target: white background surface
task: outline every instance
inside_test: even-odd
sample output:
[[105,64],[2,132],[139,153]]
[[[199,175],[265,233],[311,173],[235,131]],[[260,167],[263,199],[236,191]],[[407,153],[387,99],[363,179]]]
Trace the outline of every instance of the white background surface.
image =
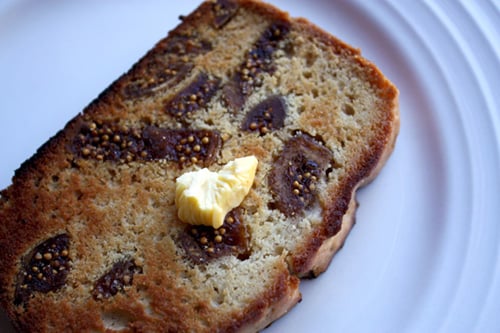
[[[500,177],[500,99],[497,92],[500,86],[500,3],[492,1],[349,1],[319,0],[299,1],[275,0],[271,2],[297,16],[303,16],[349,43],[362,49],[364,55],[377,64],[400,89],[401,130],[395,151],[376,181],[360,191],[357,223],[343,248],[334,260],[328,271],[317,279],[302,284],[303,301],[287,315],[272,325],[265,332],[500,332],[500,259],[499,255]],[[4,0],[0,5],[0,189],[8,186],[15,169],[51,136],[178,23],[178,14],[188,14],[199,1],[85,0],[62,1],[52,0]],[[0,322],[0,332],[12,332],[9,325],[3,317]]]

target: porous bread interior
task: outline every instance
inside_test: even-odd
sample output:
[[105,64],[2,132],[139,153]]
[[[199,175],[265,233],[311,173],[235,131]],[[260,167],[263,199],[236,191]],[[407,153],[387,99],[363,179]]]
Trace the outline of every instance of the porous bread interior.
[[[287,267],[287,257],[294,255],[322,222],[322,211],[333,199],[337,187],[355,166],[352,161],[356,161],[370,149],[370,142],[383,135],[377,127],[380,122],[385,122],[384,95],[370,79],[371,71],[350,48],[334,48],[326,41],[317,37],[305,22],[293,21],[291,31],[282,43],[282,47],[275,55],[276,73],[264,75],[263,85],[249,97],[242,112],[234,114],[228,111],[221,101],[221,91],[217,92],[206,109],[198,111],[190,124],[191,128],[208,129],[220,131],[224,140],[223,149],[216,163],[208,168],[215,170],[234,158],[254,154],[259,162],[254,185],[242,204],[244,211],[243,221],[249,229],[251,254],[245,261],[226,255],[205,265],[194,265],[186,259],[176,243],[179,234],[186,226],[177,219],[174,198],[175,180],[180,174],[198,168],[194,165],[180,170],[163,161],[145,163],[109,164],[88,160],[80,160],[78,171],[67,169],[58,172],[57,179],[48,177],[40,182],[39,189],[54,195],[57,200],[46,201],[45,219],[65,220],[65,228],[71,235],[85,235],[84,241],[75,240],[73,266],[63,293],[53,293],[51,297],[58,301],[68,297],[75,300],[87,299],[93,283],[118,260],[132,256],[144,272],[135,276],[137,287],[127,290],[128,295],[142,306],[145,314],[152,317],[157,316],[158,295],[177,297],[188,316],[197,317],[193,305],[203,300],[222,317],[202,320],[190,324],[194,330],[213,326],[212,321],[227,321],[237,309],[244,308],[271,287]],[[178,86],[138,100],[120,101],[110,105],[98,106],[89,118],[118,121],[125,126],[137,127],[137,123],[149,123],[168,128],[181,125],[162,110],[162,101],[175,94],[202,70],[227,82],[253,43],[271,22],[241,7],[240,12],[224,27],[223,32],[201,26],[196,32],[212,42],[213,50],[196,58],[194,71]],[[318,202],[302,216],[287,218],[278,210],[270,209],[268,205],[273,199],[268,186],[268,174],[283,145],[298,130],[317,138],[334,153],[327,183],[320,184]],[[265,136],[240,130],[240,125],[249,108],[271,95],[284,96],[288,111],[284,127]],[[111,329],[118,323],[126,324],[132,315],[103,310],[102,319]],[[59,191],[70,191],[73,196],[59,195]]]

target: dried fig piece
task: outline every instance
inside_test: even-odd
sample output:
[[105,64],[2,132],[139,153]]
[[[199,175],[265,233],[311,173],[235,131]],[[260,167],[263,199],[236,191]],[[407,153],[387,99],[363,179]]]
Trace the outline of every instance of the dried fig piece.
[[194,112],[201,108],[205,107],[211,99],[219,87],[220,79],[216,78],[211,79],[206,73],[199,73],[193,81],[165,104],[165,110],[171,115],[179,118],[184,116],[191,117]]
[[273,61],[274,54],[280,47],[280,42],[285,38],[289,31],[290,27],[288,22],[276,22],[266,29],[246,55],[245,58],[228,84],[223,89],[223,100],[228,107],[234,112],[239,111],[244,102],[254,89],[262,84],[262,73],[272,74],[275,70],[275,65]]
[[162,40],[158,45],[159,49],[159,53],[162,57],[169,56],[176,56],[180,57],[187,56],[191,57],[203,54],[211,50],[212,46],[210,42],[206,40],[200,38],[195,32],[191,31],[186,32],[173,34],[167,39]]
[[148,153],[147,158],[152,159],[165,159],[173,161],[178,161],[181,165],[196,164],[207,166],[214,162],[221,147],[222,141],[219,133],[215,131],[205,130],[188,130],[190,129],[178,130],[166,129],[150,126],[145,128],[143,135],[146,148],[145,148]]
[[152,58],[145,66],[145,68],[136,69],[137,74],[132,76],[129,83],[123,88],[123,94],[126,99],[136,99],[151,95],[160,87],[165,88],[172,87],[179,83],[187,76],[188,76],[194,66],[193,64],[185,63],[173,58],[171,63],[165,64],[159,61],[154,61]]
[[326,172],[332,162],[333,156],[331,151],[324,146],[307,135],[300,134],[288,140],[281,153],[275,161],[272,169],[269,175],[269,185],[275,201],[273,206],[289,217],[302,213],[313,204],[317,197],[317,191],[318,183],[322,181],[326,176]]
[[71,262],[69,250],[70,237],[66,234],[61,234],[46,240],[34,248],[22,262],[22,269],[19,276],[15,292],[14,304],[18,305],[25,304],[34,292],[46,293],[57,290],[65,285],[68,273],[71,267]]
[[104,161],[114,161],[129,162],[146,158],[148,154],[143,140],[141,131],[137,129],[124,128],[113,122],[108,123],[99,121],[95,122],[90,121],[82,125],[79,132],[73,140],[72,150],[78,155],[83,158]]
[[112,268],[95,281],[92,291],[92,297],[96,300],[106,299],[115,295],[119,292],[124,292],[126,286],[129,286],[133,284],[133,279],[135,274],[142,274],[142,269],[136,265],[133,259],[127,259],[116,262],[112,267]]
[[282,97],[275,95],[267,98],[253,107],[247,114],[242,125],[242,130],[249,131],[258,131],[262,136],[269,132],[283,127],[286,114],[286,104]]
[[227,24],[236,13],[238,9],[238,5],[234,2],[230,0],[218,0],[212,5],[212,10],[214,14],[214,18],[213,25],[218,29],[222,28],[226,24]]
[[242,260],[249,258],[249,237],[247,229],[242,220],[241,212],[241,208],[235,208],[226,215],[224,223],[220,228],[216,229],[209,226],[198,226],[190,225],[186,227],[179,237],[180,246],[190,261],[196,264],[201,264],[206,263],[213,259],[228,255],[233,255]]
[[79,132],[74,139],[71,150],[81,158],[105,161],[118,161],[122,163],[136,161],[147,161],[163,159],[170,161],[178,161],[181,165],[196,164],[207,166],[214,162],[221,147],[222,141],[219,132],[207,130],[176,130],[152,126],[148,126],[141,130],[121,127],[115,123],[90,122],[82,125]]
[[206,53],[212,49],[211,43],[205,40],[201,39],[193,32],[170,35],[169,38],[163,40],[138,63],[134,66],[130,72],[131,76],[130,82],[123,88],[123,94],[125,98],[133,99],[138,98],[152,94],[156,89],[172,87],[184,79],[191,71],[194,66],[192,62],[196,56]]
[[222,100],[225,106],[227,106],[232,112],[236,112],[240,110],[243,106],[246,100],[246,96],[243,95],[241,91],[240,84],[241,81],[238,79],[238,75],[235,75],[228,83],[223,86],[222,91]]

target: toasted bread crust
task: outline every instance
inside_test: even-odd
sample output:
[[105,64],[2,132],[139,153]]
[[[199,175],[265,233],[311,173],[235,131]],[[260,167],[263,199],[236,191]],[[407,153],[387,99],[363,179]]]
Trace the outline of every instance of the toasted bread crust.
[[[335,252],[342,246],[355,220],[356,191],[375,177],[391,154],[399,130],[398,91],[379,70],[355,49],[303,19],[294,19],[274,7],[258,1],[242,0],[205,1],[130,69],[106,89],[16,171],[11,185],[0,193],[0,301],[18,331],[98,331],[115,330],[147,332],[259,332],[300,301],[299,278],[315,276],[326,270]],[[177,176],[204,166],[216,170],[229,160],[251,154],[260,160],[253,188],[218,235],[228,233],[233,241],[200,240],[198,232],[210,238],[215,231],[193,230],[178,220],[172,194]],[[273,105],[285,119],[273,119],[258,105]],[[64,269],[64,279],[57,278]],[[69,266],[60,265],[69,260]]]

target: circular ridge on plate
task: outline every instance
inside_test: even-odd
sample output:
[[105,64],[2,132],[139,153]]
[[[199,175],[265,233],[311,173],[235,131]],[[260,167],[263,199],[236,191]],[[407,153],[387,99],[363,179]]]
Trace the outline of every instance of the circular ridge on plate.
[[[472,184],[457,184],[453,181],[458,175],[466,179],[470,179],[469,149],[465,148],[465,155],[453,148],[455,135],[462,140],[465,135],[465,129],[462,118],[458,114],[437,112],[441,110],[456,109],[457,102],[453,93],[446,84],[446,76],[440,67],[429,41],[422,34],[406,17],[407,9],[402,10],[394,5],[387,4],[387,6],[374,6],[370,8],[375,14],[381,16],[379,22],[389,22],[396,41],[404,50],[409,62],[414,66],[412,74],[416,75],[428,87],[433,87],[432,95],[433,103],[433,116],[438,120],[441,135],[439,139],[443,142],[445,149],[442,153],[446,156],[447,172],[444,176],[450,179],[448,183],[452,188],[448,190],[449,197],[443,197],[444,200],[449,200],[447,210],[446,223],[446,234],[440,236],[447,237],[447,244],[442,244],[443,251],[447,256],[453,248],[460,253],[460,245],[469,240],[467,236],[469,225],[462,229],[460,235],[450,236],[457,233],[449,223],[455,218],[449,214],[457,215],[457,211],[465,210],[464,215],[471,215],[465,204],[471,199],[463,195],[457,200],[457,186],[461,186],[460,190],[468,190]],[[430,287],[422,291],[429,299],[429,294],[433,295],[431,306],[423,303],[421,313],[412,321],[413,329],[417,331],[426,331],[421,324],[426,323],[426,330],[432,330],[440,319],[440,315],[436,314],[436,305],[446,305],[453,290],[453,282],[449,284],[448,292],[444,295],[441,287],[438,283],[444,274],[445,278],[451,268],[455,271],[461,271],[461,259],[450,268],[450,262],[446,260],[447,271],[439,270],[439,266],[435,267],[434,278]],[[458,174],[453,168],[453,163],[461,162],[463,166]],[[442,264],[443,258],[435,258],[436,265]],[[419,13],[418,9],[412,8],[411,13]],[[411,95],[412,91],[402,91],[402,95],[406,93]],[[430,317],[435,322],[428,322]],[[420,15],[419,20],[425,19]],[[449,124],[454,124],[450,129]],[[421,321],[424,317],[427,321]],[[406,111],[402,109],[402,114]]]
[[[449,52],[450,43],[444,44],[432,44],[436,49],[437,58],[442,60],[440,67],[444,69],[448,83],[457,99],[462,99],[458,105],[463,106],[468,106],[467,101],[463,101],[463,96],[471,97],[475,98],[472,104],[483,104],[485,113],[480,113],[473,117],[466,113],[471,110],[462,108],[460,113],[467,128],[466,132],[468,135],[468,143],[471,147],[478,141],[477,136],[487,137],[481,141],[488,143],[492,141],[497,145],[492,147],[498,152],[498,145],[495,134],[498,134],[498,128],[494,128],[494,122],[491,122],[491,114],[494,109],[491,103],[492,99],[491,96],[486,95],[488,90],[484,91],[477,91],[476,85],[472,84],[468,91],[461,91],[464,82],[458,83],[453,78],[457,70],[468,70],[468,76],[474,81],[480,81],[484,78],[477,72],[477,68],[471,67],[470,61],[474,66],[474,60],[471,59],[470,54],[465,48],[462,38],[456,30],[450,32],[450,22],[460,22],[461,26],[465,22],[456,18],[449,20],[445,18],[444,13],[449,14],[454,11],[439,11],[440,16],[436,14],[438,4],[434,3],[426,6],[431,7],[430,14],[436,16],[437,23],[445,27],[437,30],[435,26],[429,27],[429,20],[420,20],[413,23],[416,29],[424,30],[421,35],[434,36],[437,34],[442,33],[453,36],[452,40],[460,52],[452,52],[452,56],[458,58],[462,58],[461,67],[455,68],[451,68],[447,60],[450,58],[448,53],[444,52],[442,48],[448,47],[447,51]],[[459,324],[456,320],[457,317],[463,317],[466,311],[469,325],[474,326],[474,320],[471,312],[478,311],[476,304],[470,304],[470,299],[471,281],[478,279],[477,275],[485,272],[478,273],[477,270],[470,270],[472,263],[477,263],[478,257],[474,251],[476,251],[478,241],[484,234],[484,229],[479,228],[476,224],[484,224],[484,221],[477,221],[477,214],[481,212],[483,196],[482,191],[485,186],[485,177],[490,177],[494,172],[494,168],[485,172],[485,168],[489,165],[483,158],[482,150],[477,147],[473,147],[472,152],[473,167],[474,187],[473,217],[470,221],[473,227],[467,251],[466,265],[462,271],[460,289],[456,292],[454,307],[448,311],[448,322],[443,324],[446,329],[453,327],[450,331],[469,330],[463,326],[463,321]],[[495,236],[494,240],[498,240],[498,228],[492,229],[490,225],[490,230],[485,232]],[[489,162],[493,161],[498,167],[498,153],[488,156]],[[498,175],[492,179],[488,178],[488,182],[498,183]],[[480,123],[478,119],[482,116],[488,118]],[[462,313],[457,314],[457,309],[461,306]],[[469,55],[469,59],[463,58],[463,53]],[[474,296],[478,298],[478,293],[475,287]],[[489,140],[488,135],[493,136],[494,140]],[[483,296],[489,290],[482,290]],[[498,242],[493,241],[488,243],[494,245]],[[409,11],[408,7],[400,12]],[[499,276],[492,276],[490,281]],[[425,21],[426,25],[421,25],[422,21]],[[486,131],[482,131],[487,124]],[[458,44],[457,39],[463,42]],[[468,303],[466,297],[470,298]],[[498,261],[495,258],[493,262]],[[483,87],[488,85],[483,84]]]
[[[363,332],[376,330],[387,332],[433,332],[440,331],[467,332],[475,329],[479,332],[500,330],[497,318],[500,308],[500,232],[498,224],[500,176],[500,98],[494,92],[500,84],[500,20],[498,3],[466,1],[447,2],[361,1],[350,2],[317,0],[307,3],[271,0],[275,4],[296,16],[301,15],[358,48],[401,88],[402,131],[393,155],[374,184],[360,191],[359,222],[327,272],[312,282],[303,284],[304,301],[266,331],[273,332],[307,330],[319,331]],[[113,10],[109,21],[133,18],[152,21],[167,13],[184,14],[180,8],[194,8],[199,2],[194,0],[176,4],[157,0],[142,8],[137,1],[120,1],[120,11]],[[45,14],[63,17],[71,11],[81,9],[78,17],[83,20],[97,15],[97,22],[110,13],[116,0],[105,4],[94,1],[76,1],[71,5],[60,6],[57,1],[48,1],[37,17],[43,20]],[[10,17],[9,37],[22,37],[38,28],[47,32],[58,25],[51,21],[51,27],[39,26],[24,17],[25,26],[18,30],[17,18]],[[101,40],[103,35],[89,25],[78,36]],[[24,9],[18,13],[21,20],[35,0],[9,0]],[[152,32],[141,38],[130,28],[131,44],[155,38]],[[104,88],[81,81],[87,92]],[[34,57],[33,63],[50,66],[45,57]],[[120,49],[124,57],[136,60],[125,47]],[[68,20],[68,26],[59,27],[54,36],[72,27]],[[33,111],[19,109],[20,120]],[[33,137],[27,139],[38,145],[43,142]],[[12,170],[2,170],[2,181]],[[100,75],[101,82],[116,78]],[[4,14],[6,6],[0,7],[0,18]],[[31,87],[19,84],[17,91]],[[65,110],[73,116],[80,110]],[[174,28],[165,22],[164,31]],[[3,39],[0,20],[0,48]],[[41,124],[48,133],[51,125]],[[16,97],[3,95],[7,99]]]
[[[478,322],[495,279],[494,273],[498,268],[498,250],[499,228],[497,223],[492,219],[486,217],[499,214],[498,203],[491,200],[490,188],[499,189],[498,172],[499,168],[498,155],[498,118],[495,117],[496,103],[491,89],[493,80],[489,80],[493,72],[498,71],[498,58],[491,51],[491,42],[478,27],[480,23],[475,17],[468,13],[460,3],[455,6],[451,6],[446,3],[435,3],[427,2],[446,27],[455,42],[461,49],[460,55],[465,57],[464,63],[470,71],[471,82],[467,85],[468,97],[475,97],[476,103],[470,103],[463,112],[468,114],[470,123],[476,120],[478,124],[470,132],[478,132],[485,138],[481,142],[496,142],[496,154],[482,153],[479,149],[474,160],[482,159],[478,165],[478,176],[475,184],[479,183],[479,189],[475,194],[477,205],[474,223],[477,224],[476,246],[470,250],[476,252],[469,256],[465,272],[469,274],[462,279],[461,286],[457,293],[457,299],[446,321],[443,325],[443,330],[452,330],[464,329],[463,325],[457,323],[456,318],[466,316],[471,320],[471,303],[477,305],[477,319],[473,322]],[[477,114],[478,109],[483,111],[478,115],[484,118],[479,123]],[[483,288],[471,288],[472,282]],[[466,25],[468,29],[460,29],[461,25]],[[457,84],[457,90],[464,87]],[[471,330],[476,326],[470,325]]]
[[[475,219],[473,221],[477,231],[470,236],[475,238],[469,249],[469,253],[464,268],[465,276],[462,276],[456,299],[443,326],[443,331],[472,330],[474,326],[467,328],[462,323],[458,324],[455,318],[466,316],[473,322],[478,322],[472,318],[473,310],[477,311],[476,319],[480,317],[483,305],[495,276],[490,273],[495,272],[495,265],[491,265],[492,260],[496,264],[496,258],[487,258],[484,254],[489,253],[496,257],[498,245],[495,241],[498,237],[498,228],[496,224],[484,225],[489,221],[482,218],[484,207],[486,188],[491,186],[490,182],[499,183],[490,178],[493,170],[486,173],[484,169],[493,164],[498,167],[498,156],[489,154],[480,154],[480,150],[476,150],[472,160],[477,161],[481,159],[480,163],[476,163],[478,171],[474,181],[478,189],[474,194]],[[468,90],[467,98],[474,97],[475,103],[466,104],[461,102],[464,107],[462,113],[468,117],[467,124],[471,125],[475,123],[475,128],[470,128],[469,133],[478,133],[485,137],[482,141],[487,142],[496,141],[493,118],[490,110],[494,110],[493,103],[493,97],[485,78],[486,74],[480,64],[483,63],[480,58],[488,49],[489,44],[474,47],[470,44],[476,41],[480,41],[481,34],[476,30],[472,37],[470,33],[475,27],[475,22],[462,10],[460,5],[450,6],[445,3],[426,2],[428,6],[443,25],[454,42],[460,50],[456,57],[463,58],[461,70],[469,71],[468,76],[471,81],[466,87],[451,80],[457,91],[456,96],[464,96],[463,88]],[[469,28],[462,32],[456,25],[456,21]],[[478,305],[471,308],[471,304],[464,306],[465,298]],[[471,281],[484,287],[471,289]],[[472,136],[469,141],[481,141]],[[477,109],[487,111],[477,114]],[[484,238],[491,238],[490,242],[485,242]],[[470,36],[462,36],[467,32]],[[478,49],[482,52],[472,52]]]

